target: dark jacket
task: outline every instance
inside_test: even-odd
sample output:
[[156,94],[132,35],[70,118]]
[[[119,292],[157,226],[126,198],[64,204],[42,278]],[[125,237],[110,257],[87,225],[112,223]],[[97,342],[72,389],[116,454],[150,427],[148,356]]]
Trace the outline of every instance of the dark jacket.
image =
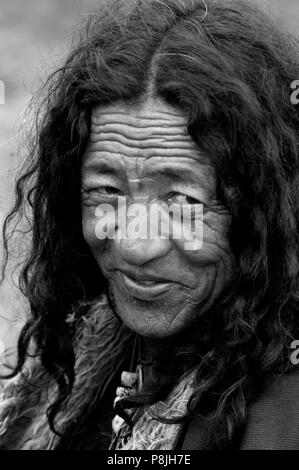
[[[254,402],[249,406],[248,415],[248,422],[243,435],[236,444],[236,448],[240,450],[299,450],[299,370],[290,374],[286,374],[278,378],[275,383],[268,387],[262,395]],[[215,425],[203,425],[200,419],[195,417],[183,432],[178,443],[178,447],[184,450],[207,450],[215,448],[215,437],[217,430]]]

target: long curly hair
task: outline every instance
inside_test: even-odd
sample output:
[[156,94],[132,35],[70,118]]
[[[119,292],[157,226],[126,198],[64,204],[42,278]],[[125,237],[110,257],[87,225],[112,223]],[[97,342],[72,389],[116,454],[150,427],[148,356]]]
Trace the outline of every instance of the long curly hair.
[[4,223],[4,241],[7,255],[11,222],[23,214],[25,205],[32,207],[30,251],[20,277],[20,285],[31,306],[31,315],[21,333],[18,344],[18,364],[12,375],[21,371],[33,338],[43,365],[58,383],[58,398],[48,413],[52,428],[58,411],[69,396],[75,379],[74,364],[73,334],[66,319],[71,312],[80,315],[80,306],[97,298],[108,287],[83,238],[81,225],[80,192],[80,165],[89,137],[91,112],[94,106],[122,100],[131,103],[145,99],[150,94],[189,113],[188,132],[197,144],[210,158],[216,170],[218,197],[231,213],[230,243],[236,266],[232,282],[192,336],[189,347],[176,345],[174,361],[157,360],[147,391],[135,399],[135,407],[150,403],[164,397],[179,375],[186,370],[196,367],[195,389],[188,405],[188,412],[206,418],[212,415],[224,423],[221,440],[228,447],[246,426],[248,405],[274,377],[292,370],[290,359],[290,343],[297,335],[299,324],[298,276],[299,270],[299,111],[290,101],[290,84],[299,74],[299,41],[275,25],[270,16],[248,2],[228,0],[110,0],[102,4],[97,14],[92,14],[64,63],[47,81],[36,121],[36,128],[27,162],[27,168],[16,184],[16,203]]

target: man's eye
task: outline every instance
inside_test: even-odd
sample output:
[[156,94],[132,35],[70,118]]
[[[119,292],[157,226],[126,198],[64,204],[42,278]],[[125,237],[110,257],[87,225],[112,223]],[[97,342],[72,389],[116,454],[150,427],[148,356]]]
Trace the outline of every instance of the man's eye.
[[81,191],[82,201],[85,202],[89,201],[94,203],[113,198],[120,196],[123,194],[121,190],[118,187],[110,185],[106,185],[104,186],[98,186],[93,188],[83,187]]
[[120,192],[119,188],[112,186],[103,186],[99,188],[99,192],[100,192],[107,195],[116,195],[121,194],[121,190]]
[[176,202],[180,204],[201,204],[201,201],[188,195],[176,192],[175,192],[168,194],[168,202]]
[[89,188],[85,189],[85,192],[89,195],[110,196],[121,195],[122,193],[120,189],[114,186],[108,185],[104,185],[106,186],[99,186],[95,188]]

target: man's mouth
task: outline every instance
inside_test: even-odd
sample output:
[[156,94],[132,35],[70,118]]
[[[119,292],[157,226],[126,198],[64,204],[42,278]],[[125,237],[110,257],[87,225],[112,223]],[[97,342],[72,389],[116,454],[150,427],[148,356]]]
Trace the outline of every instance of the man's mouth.
[[129,294],[134,297],[139,298],[145,300],[151,300],[157,297],[165,295],[173,284],[173,282],[167,282],[160,280],[151,279],[144,276],[137,277],[137,276],[132,277],[128,274],[122,271],[117,271],[117,275],[118,279],[125,290]]

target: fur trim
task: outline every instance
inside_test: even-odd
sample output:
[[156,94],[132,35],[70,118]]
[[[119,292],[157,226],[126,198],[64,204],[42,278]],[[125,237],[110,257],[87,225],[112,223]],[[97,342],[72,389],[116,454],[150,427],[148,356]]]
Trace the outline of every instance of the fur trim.
[[[67,429],[69,425],[81,416],[85,409],[101,398],[115,374],[116,369],[124,360],[126,356],[125,351],[132,338],[132,332],[122,325],[107,303],[106,297],[102,296],[98,302],[91,308],[87,315],[80,318],[77,327],[74,346],[76,356],[75,375],[76,379],[71,396],[57,420],[59,429],[63,431]],[[50,430],[46,414],[47,409],[54,400],[57,392],[57,387],[55,382],[43,368],[38,357],[36,358],[28,358],[21,373],[7,382],[0,397],[0,449],[6,449],[15,450],[19,449],[46,450],[54,449],[60,438]]]

